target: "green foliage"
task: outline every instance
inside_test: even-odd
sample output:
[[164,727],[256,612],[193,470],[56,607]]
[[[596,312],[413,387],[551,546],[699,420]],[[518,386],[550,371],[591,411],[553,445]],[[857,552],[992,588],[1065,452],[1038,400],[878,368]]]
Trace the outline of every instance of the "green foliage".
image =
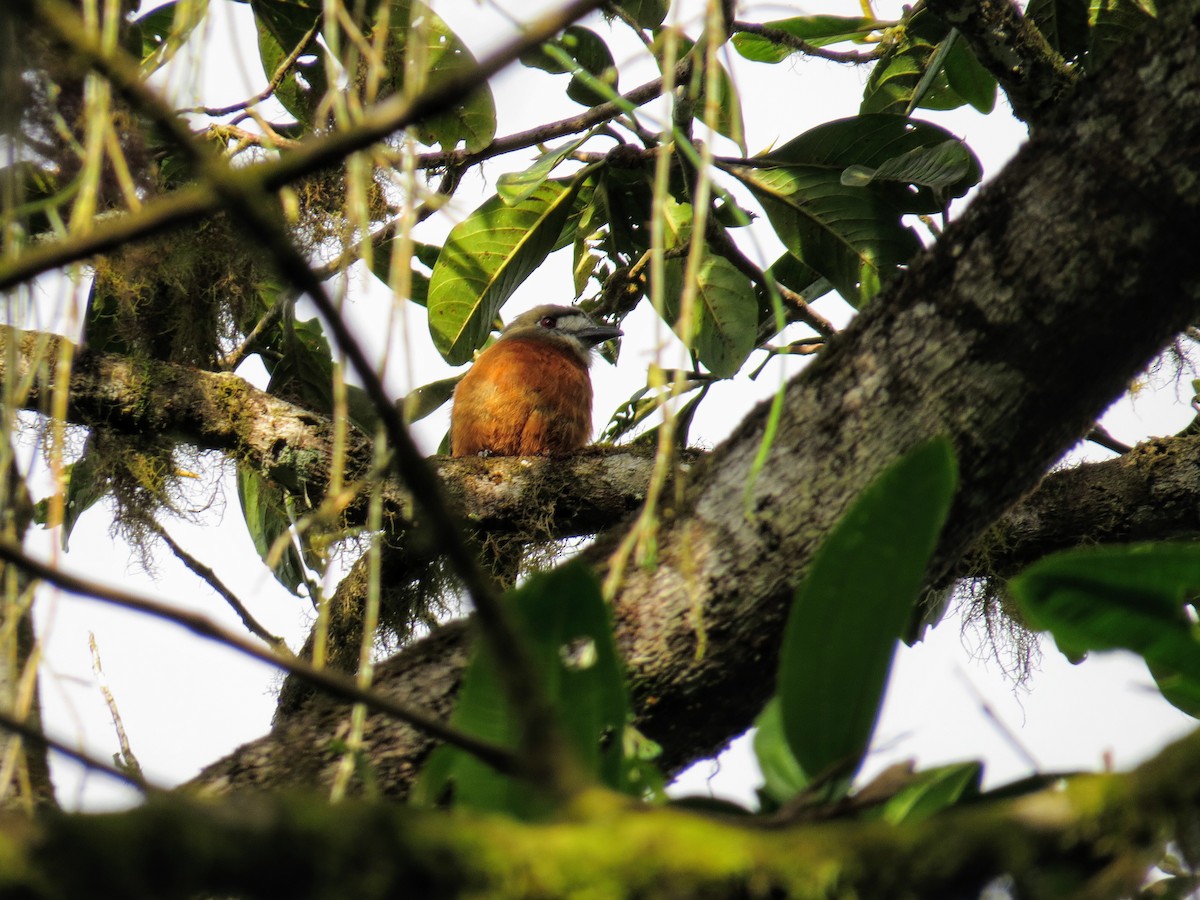
[[485,202],[451,231],[434,267],[430,282],[428,302],[430,330],[438,351],[452,364],[466,363],[483,344],[502,305],[527,276],[541,264],[560,237],[587,172],[570,179],[545,181],[522,202],[509,206],[499,194]]
[[[505,597],[507,609],[532,647],[542,685],[553,704],[579,762],[599,784],[639,795],[652,786],[643,740],[634,735],[627,738],[628,699],[612,633],[610,614],[594,574],[582,563],[576,561],[535,577]],[[414,791],[414,802],[429,805],[451,800],[458,805],[528,817],[541,817],[551,811],[547,798],[525,784],[498,774],[466,752],[445,745],[432,753]],[[492,652],[477,640],[451,722],[460,729],[503,746],[518,747],[521,737]]]
[[[934,549],[958,480],[952,451],[947,441],[939,440],[919,446],[887,469],[854,503],[820,547],[797,593],[786,626],[780,660],[778,686],[780,729],[806,783],[816,779],[848,780],[858,769],[875,724],[897,641],[919,596],[927,563]],[[782,749],[771,743],[768,759],[777,782],[771,791],[795,784],[797,772],[777,760]]]
[[255,548],[276,579],[293,594],[300,595],[299,587],[306,584],[305,561],[291,534],[292,518],[288,510],[287,495],[281,486],[264,477],[255,468],[240,462],[237,467],[238,496],[246,525]]
[[[848,41],[861,43],[863,38],[888,24],[861,17],[847,17],[824,15],[815,15],[763,22],[764,27],[784,32],[817,48]],[[744,57],[754,61],[774,64],[782,61],[800,52],[784,44],[778,43],[750,32],[735,32],[732,38],[732,44],[735,50]]]
[[[834,121],[810,130],[764,156],[759,166],[724,165],[756,195],[788,251],[829,281],[847,301],[858,306],[870,299],[877,286],[920,247],[915,234],[901,219],[905,213],[932,213],[944,207],[943,196],[961,196],[980,178],[980,164],[969,151],[942,150],[930,155],[917,152],[955,142],[953,136],[937,126],[879,113]],[[855,181],[847,185],[842,173],[884,170],[914,169],[914,152],[925,167],[938,174],[939,187],[914,183],[915,191],[905,185]]]
[[1082,548],[1056,553],[1033,564],[1008,584],[1031,628],[1051,632],[1060,651],[1078,661],[1092,651],[1124,648],[1144,657],[1165,698],[1191,715],[1200,715],[1200,632],[1195,623],[1194,601],[1200,594],[1200,544],[1156,543]]

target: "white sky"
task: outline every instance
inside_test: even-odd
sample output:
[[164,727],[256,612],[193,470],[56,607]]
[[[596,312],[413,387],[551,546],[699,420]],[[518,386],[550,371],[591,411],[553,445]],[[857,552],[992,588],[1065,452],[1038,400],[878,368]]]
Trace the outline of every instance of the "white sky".
[[[866,774],[900,759],[915,757],[922,766],[969,759],[986,759],[986,783],[1000,783],[1031,773],[1030,756],[1042,772],[1101,767],[1106,755],[1119,767],[1133,765],[1193,723],[1160,699],[1140,660],[1117,652],[1071,667],[1046,641],[1040,667],[1026,688],[1018,689],[978,639],[952,616],[923,645],[901,649]],[[178,783],[240,744],[267,732],[279,679],[271,670],[165,624],[43,589],[36,622],[45,646],[42,692],[47,731],[106,759],[117,746],[92,670],[86,635],[93,631],[131,743],[148,777],[161,784]],[[866,72],[808,59],[764,67],[733,57],[729,61],[741,90],[751,153],[783,141],[818,123],[856,112]],[[216,572],[269,628],[298,646],[306,632],[312,609],[276,585],[251,547],[231,482],[219,504],[197,525],[168,521],[169,532]],[[126,547],[107,536],[108,511],[98,507],[81,518],[62,563],[64,568],[167,599],[238,629],[237,617],[172,558],[161,557],[153,580],[140,570]],[[212,0],[206,57],[192,74],[173,72],[171,86],[179,98],[196,91],[209,104],[231,103],[253,94],[265,83],[255,60],[248,5]],[[352,283],[347,315],[361,338],[380,352],[387,340],[400,350],[389,367],[388,384],[398,395],[451,372],[428,348],[423,312],[409,304],[389,330],[390,296],[369,275]],[[623,358],[615,369],[597,361],[594,371],[598,431],[616,406],[643,384],[648,362],[683,363],[665,327],[646,309],[627,320]],[[561,95],[567,81],[513,67],[493,84],[502,135],[580,110]],[[714,389],[692,428],[693,443],[713,447],[741,420],[753,400],[769,395],[801,362],[771,363],[756,384],[743,377]],[[1171,384],[1117,404],[1103,421],[1123,441],[1173,432],[1192,418]],[[987,118],[968,110],[925,116],[965,137],[991,174],[997,171],[1023,138],[1023,128],[1002,110]],[[747,741],[739,741],[719,764],[700,764],[681,780],[681,789],[749,799],[756,774]],[[453,0],[434,5],[478,54],[498,45],[510,31],[491,6]],[[72,763],[55,763],[63,803],[97,810],[131,802],[137,796],[101,775],[83,776]],[[537,303],[570,301],[569,254],[559,254],[523,286],[504,312],[507,318]],[[807,13],[858,14],[857,2],[833,0],[825,5],[743,5],[740,17],[757,21]],[[473,172],[447,215],[426,223],[424,238],[437,238],[486,196],[484,182]],[[40,294],[28,327],[69,320],[81,299],[48,286]],[[431,453],[447,427],[448,410],[417,425],[416,436]],[[537,154],[533,151],[487,163],[485,178],[520,169]],[[621,90],[643,82],[655,73],[622,65]],[[848,311],[834,298],[817,306],[826,316],[844,322]],[[31,542],[51,555],[58,534],[38,533]],[[772,235],[761,230],[763,260],[779,255]],[[1016,751],[985,709],[984,702],[1024,748]],[[535,3],[507,2],[525,18]]]

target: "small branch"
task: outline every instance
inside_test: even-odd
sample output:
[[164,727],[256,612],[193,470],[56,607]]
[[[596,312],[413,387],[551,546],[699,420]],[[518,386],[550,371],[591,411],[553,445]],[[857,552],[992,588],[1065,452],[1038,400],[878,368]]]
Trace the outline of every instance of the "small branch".
[[181,547],[158,523],[154,522],[151,526],[172,552],[185,566],[204,581],[229,604],[249,631],[258,637],[278,652],[285,653],[289,652],[285,640],[272,634],[258,622],[236,595],[223,583],[212,569],[201,562]]
[[[797,52],[810,56],[844,64],[864,64],[878,59],[882,54],[882,48],[877,48],[867,52],[849,51],[842,52],[828,50],[809,43],[783,30],[760,24],[737,20],[732,23],[732,31],[753,34],[773,43],[787,47]],[[887,23],[880,23],[881,27]]]
[[32,576],[72,593],[140,612],[180,625],[198,636],[222,645],[314,684],[325,692],[389,715],[413,726],[440,740],[463,749],[503,774],[522,776],[528,774],[527,768],[511,752],[457,730],[415,706],[401,704],[377,693],[363,689],[352,679],[331,671],[318,669],[294,658],[286,658],[260,646],[200,615],[174,608],[154,600],[63,572],[30,557],[17,545],[6,539],[0,539],[0,558],[18,567]]
[[140,764],[133,752],[118,709],[115,698],[110,689],[104,674],[97,644],[93,632],[88,633],[88,642],[92,657],[93,671],[97,678],[100,689],[110,713],[116,733],[120,750],[120,769],[130,772],[140,782],[145,782]]
[[218,367],[221,371],[233,372],[253,350],[256,344],[266,330],[281,317],[285,309],[293,302],[294,298],[285,295],[278,298],[271,308],[260,319],[238,347],[218,363]]
[[288,72],[315,38],[323,21],[323,15],[318,15],[312,25],[289,54],[280,64],[264,90],[245,101],[225,107],[198,107],[188,111],[215,117],[222,117],[256,105],[271,97],[282,83]]

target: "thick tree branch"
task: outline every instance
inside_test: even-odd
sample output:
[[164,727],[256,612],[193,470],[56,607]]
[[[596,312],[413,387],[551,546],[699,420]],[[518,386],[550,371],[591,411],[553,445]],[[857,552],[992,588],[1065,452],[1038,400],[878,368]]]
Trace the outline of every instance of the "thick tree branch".
[[[67,414],[74,425],[109,428],[133,434],[143,432],[171,434],[202,449],[220,450],[249,463],[265,475],[320,502],[329,484],[334,428],[327,418],[263,392],[234,374],[210,372],[173,364],[84,351],[74,352]],[[529,533],[536,528],[549,539],[593,534],[622,520],[642,502],[653,461],[645,452],[596,448],[566,459],[435,459],[436,471],[453,505],[472,526],[484,531]],[[63,357],[65,338],[0,326],[0,379],[30,385],[20,404],[31,410],[49,409],[49,391],[56,382],[55,362]],[[346,441],[344,482],[352,483],[371,474],[372,447],[358,431],[349,428]],[[382,483],[385,522],[396,530],[412,525],[412,499],[394,480]],[[366,500],[360,491],[344,504],[343,515],[347,525],[364,525]],[[17,361],[17,371],[6,370],[10,357]]]
[[[765,407],[753,412],[694,479],[693,488],[659,533],[657,565],[628,572],[616,603],[618,640],[630,673],[642,729],[663,745],[669,770],[712,750],[746,727],[769,691],[786,605],[816,546],[853,500],[896,456],[934,435],[949,435],[960,459],[961,487],[930,578],[937,581],[1004,509],[1030,490],[1150,358],[1200,312],[1200,287],[1190,275],[1200,231],[1200,198],[1188,189],[1200,166],[1200,33],[1183,6],[1168,15],[1072,101],[1072,118],[1041,129],[943,237],[837,338],[786,392],[782,419],[760,473],[752,475],[769,416]],[[296,732],[280,732],[240,751],[204,775],[229,782],[265,784],[297,762]],[[389,661],[379,672],[379,685],[400,696],[442,692],[458,678],[455,664],[432,660],[424,645]],[[376,722],[369,739],[395,774],[416,763],[428,745]],[[309,727],[326,735],[342,713],[317,704]],[[326,771],[333,756],[317,751],[304,761],[306,775]],[[458,646],[455,628],[433,639],[443,652]],[[1156,65],[1138,66],[1153,51]]]
[[1089,543],[1192,539],[1200,535],[1200,436],[1155,439],[1139,445],[1122,457],[1050,473],[1037,488],[980,539],[955,570],[956,577],[1008,577],[1047,553]]

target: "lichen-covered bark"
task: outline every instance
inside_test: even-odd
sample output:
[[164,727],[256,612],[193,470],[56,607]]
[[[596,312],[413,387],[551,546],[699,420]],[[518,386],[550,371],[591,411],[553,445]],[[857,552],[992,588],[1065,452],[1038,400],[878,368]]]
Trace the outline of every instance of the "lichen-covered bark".
[[[1193,188],[1200,169],[1200,35],[1181,7],[1113,64],[1096,83],[1086,85],[982,192],[961,220],[843,332],[787,390],[782,419],[763,468],[748,490],[769,413],[765,406],[752,413],[696,474],[684,504],[667,510],[655,567],[630,567],[616,600],[618,639],[631,676],[641,729],[663,745],[668,770],[711,752],[747,726],[770,690],[786,604],[815,547],[856,496],[897,456],[933,435],[949,435],[958,453],[962,484],[930,577],[937,582],[990,523],[1029,490],[1160,348],[1200,311],[1200,285],[1192,262],[1200,234],[1200,196]],[[381,688],[407,698],[421,697],[426,678],[437,684],[449,677],[417,648],[390,661],[378,672]],[[245,753],[275,758],[285,750],[270,736],[212,767],[203,777],[238,784]],[[612,540],[591,551],[595,561],[613,549]]]
[[979,539],[952,573],[957,577],[1008,577],[1048,553],[1088,543],[1194,539],[1200,534],[1200,436],[1153,439],[1118,458],[1054,472]]
[[[59,359],[72,358],[67,416],[74,424],[105,427],[130,432],[167,433],[202,449],[223,450],[257,468],[262,474],[319,501],[329,485],[334,429],[328,418],[263,392],[237,376],[161,362],[79,351],[60,336],[0,327],[0,378],[25,387],[16,398],[21,407],[49,413]],[[566,459],[439,459],[436,465],[448,498],[465,520],[482,529],[563,538],[595,533],[628,515],[643,501],[653,462],[647,452],[629,448],[594,448]],[[384,521],[397,530],[411,524],[411,498],[396,482],[376,478],[376,488],[382,492]],[[351,427],[345,440],[345,483],[369,474],[373,452],[368,440]],[[359,525],[365,521],[365,497],[359,496],[343,512],[346,524]],[[10,355],[16,362],[15,371],[7,371]]]

